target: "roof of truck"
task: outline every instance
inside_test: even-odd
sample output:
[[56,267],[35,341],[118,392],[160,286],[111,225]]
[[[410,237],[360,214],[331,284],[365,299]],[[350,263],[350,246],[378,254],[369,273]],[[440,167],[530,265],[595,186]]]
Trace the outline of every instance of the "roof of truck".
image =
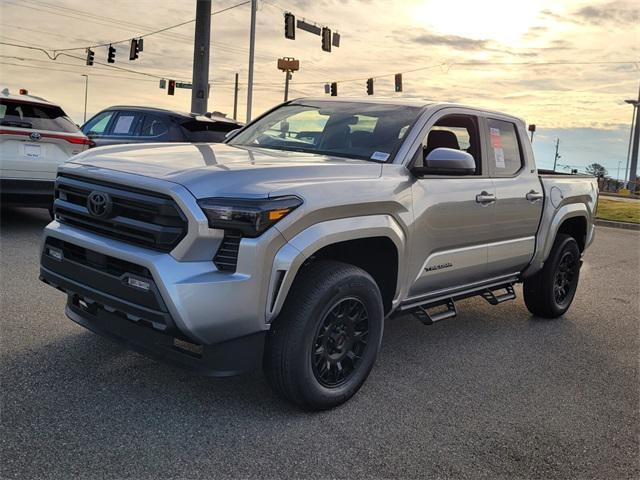
[[371,96],[365,97],[328,97],[302,97],[291,101],[294,102],[300,101],[349,102],[379,104],[416,107],[422,108],[431,107],[454,107],[474,110],[485,113],[507,117],[525,123],[524,120],[519,117],[495,110],[487,109],[475,106],[425,99],[411,98],[396,98]]

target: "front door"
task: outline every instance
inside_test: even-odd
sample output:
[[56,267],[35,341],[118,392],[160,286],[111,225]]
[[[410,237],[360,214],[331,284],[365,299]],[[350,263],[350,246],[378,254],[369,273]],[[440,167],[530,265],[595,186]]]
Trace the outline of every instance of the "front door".
[[461,114],[458,110],[451,109],[443,111],[433,120],[414,161],[421,162],[433,149],[441,147],[463,150],[471,154],[476,162],[476,173],[463,176],[432,175],[416,180],[412,188],[415,219],[412,247],[413,271],[413,283],[409,293],[409,299],[437,295],[455,287],[460,287],[484,280],[487,275],[488,242],[492,235],[495,205],[495,194],[493,182],[486,171],[483,159],[483,150],[479,132],[479,120],[475,115]]

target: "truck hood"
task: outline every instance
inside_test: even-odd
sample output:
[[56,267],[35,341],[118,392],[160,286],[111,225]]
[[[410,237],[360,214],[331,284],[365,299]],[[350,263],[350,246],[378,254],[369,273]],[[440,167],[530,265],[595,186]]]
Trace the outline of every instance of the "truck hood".
[[382,165],[374,162],[322,155],[219,144],[164,144],[119,145],[92,149],[72,158],[71,163],[161,179],[179,184],[189,189],[196,198],[216,196],[265,196],[274,191],[280,191],[310,183],[372,179],[381,176]]

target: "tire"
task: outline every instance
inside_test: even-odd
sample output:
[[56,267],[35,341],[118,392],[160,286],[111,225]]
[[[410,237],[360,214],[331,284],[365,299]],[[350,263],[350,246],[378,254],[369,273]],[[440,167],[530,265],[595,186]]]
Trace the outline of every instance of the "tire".
[[545,318],[556,318],[562,316],[569,308],[575,295],[579,279],[580,267],[580,250],[576,241],[573,237],[565,234],[558,234],[549,256],[542,269],[533,276],[524,281],[523,288],[525,304],[532,314]]
[[381,344],[384,317],[382,298],[377,285],[369,274],[360,268],[340,262],[319,260],[306,267],[298,274],[281,312],[268,333],[265,347],[264,372],[271,386],[279,396],[306,410],[325,410],[342,404],[354,395],[364,383],[373,366]]

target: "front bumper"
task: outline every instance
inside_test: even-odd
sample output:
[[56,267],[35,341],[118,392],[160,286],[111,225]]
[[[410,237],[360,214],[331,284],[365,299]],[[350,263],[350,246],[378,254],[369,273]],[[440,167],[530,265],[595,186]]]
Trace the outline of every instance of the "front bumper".
[[[218,271],[212,261],[178,261],[171,254],[149,250],[138,246],[103,237],[55,221],[45,228],[42,252],[40,277],[68,295],[67,314],[72,320],[99,334],[115,339],[144,354],[208,375],[231,375],[256,368],[261,364],[265,334],[269,327],[265,317],[266,293],[264,286],[270,275],[256,260],[269,257],[261,252],[266,247],[255,239],[244,239],[240,248],[238,268],[235,273]],[[137,290],[127,283],[130,276],[150,283],[148,292]],[[68,245],[70,252],[62,254],[61,245]],[[280,235],[274,228],[270,236]],[[52,248],[59,251],[53,259]],[[192,345],[187,349],[183,348],[185,344]]]
[[138,325],[115,313],[107,311],[102,305],[91,301],[87,296],[83,301],[77,294],[69,293],[66,315],[73,321],[95,333],[123,344],[130,349],[149,357],[202,375],[216,377],[230,376],[254,370],[260,366],[262,361],[265,331],[210,346],[204,346],[190,343],[172,335]]

